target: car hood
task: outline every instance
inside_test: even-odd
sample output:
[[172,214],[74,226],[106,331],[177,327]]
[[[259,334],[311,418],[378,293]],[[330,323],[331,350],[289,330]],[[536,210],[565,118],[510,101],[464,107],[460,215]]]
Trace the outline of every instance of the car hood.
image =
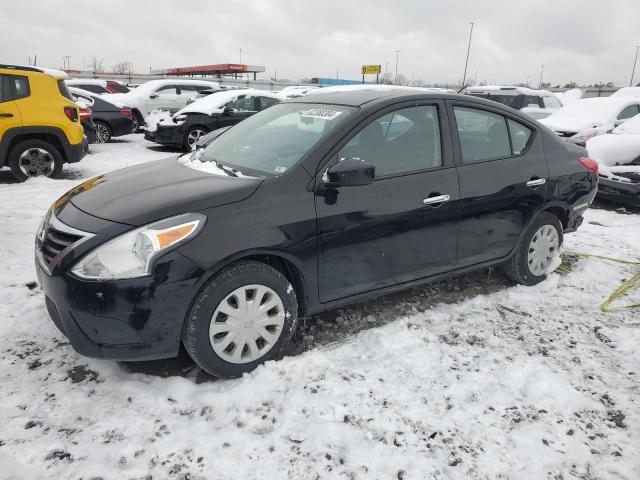
[[93,178],[70,191],[67,195],[72,204],[86,213],[100,218],[134,226],[138,226],[178,214],[219,206],[244,200],[254,193],[263,180],[255,177],[232,177],[206,173],[181,165],[174,157],[119,170]]

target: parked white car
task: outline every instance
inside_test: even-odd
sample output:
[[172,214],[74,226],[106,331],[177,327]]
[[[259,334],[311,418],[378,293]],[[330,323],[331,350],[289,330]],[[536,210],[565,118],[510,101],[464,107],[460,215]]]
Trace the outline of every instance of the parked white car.
[[111,98],[132,107],[138,125],[143,125],[146,117],[152,110],[166,110],[174,112],[186,106],[188,100],[202,90],[211,89],[219,89],[219,83],[210,81],[204,80],[161,79],[163,80],[152,80],[145,83],[127,93],[117,94],[112,94]]
[[547,90],[537,90],[524,87],[508,86],[473,86],[465,89],[464,93],[470,95],[488,99],[508,106],[521,111],[536,119],[544,118],[561,109],[563,105],[558,98],[551,92]]
[[589,152],[589,156],[602,165],[608,166],[623,165],[631,163],[637,160],[640,164],[640,113],[617,127],[609,134],[605,134],[594,137],[587,140],[586,145]]
[[626,120],[640,113],[640,98],[628,97],[597,97],[578,100],[564,107],[555,113],[539,121],[554,131],[559,135],[577,142],[585,141],[594,136],[610,132],[617,126],[622,124]]
[[623,87],[617,91],[612,94],[611,97],[623,97],[630,98],[628,97],[635,98],[640,97],[640,87]]

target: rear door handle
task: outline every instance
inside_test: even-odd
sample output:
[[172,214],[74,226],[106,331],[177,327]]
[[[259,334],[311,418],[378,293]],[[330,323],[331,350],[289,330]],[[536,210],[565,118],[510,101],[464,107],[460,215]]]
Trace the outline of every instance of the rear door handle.
[[527,182],[526,183],[527,186],[532,187],[540,186],[545,184],[546,183],[546,179],[542,178],[537,178],[539,179],[533,179]]
[[5,118],[9,118],[15,116],[11,113],[1,113],[0,111],[0,117]]
[[423,204],[425,205],[429,205],[442,203],[446,202],[450,200],[450,196],[445,194],[446,195],[440,195],[423,199]]

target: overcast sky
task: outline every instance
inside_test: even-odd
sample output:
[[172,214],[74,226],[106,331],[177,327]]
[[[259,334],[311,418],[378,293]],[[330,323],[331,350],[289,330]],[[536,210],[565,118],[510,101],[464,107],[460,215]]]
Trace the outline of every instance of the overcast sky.
[[539,0],[533,1],[511,0],[392,0],[202,0],[176,1],[164,0],[91,2],[76,0],[20,0],[5,2],[1,16],[3,40],[0,45],[0,62],[25,64],[30,56],[38,55],[38,64],[58,68],[62,65],[61,56],[69,54],[72,68],[80,68],[93,56],[104,59],[106,68],[120,61],[131,61],[138,72],[167,67],[220,63],[238,63],[241,48],[243,63],[266,66],[266,75],[297,79],[303,77],[334,77],[358,79],[361,64],[380,64],[393,73],[395,66],[395,50],[399,50],[399,73],[429,82],[458,82],[462,76],[469,32],[469,22],[475,22],[468,75],[484,81],[503,83],[530,82],[537,85],[542,63],[544,81],[563,84],[572,80],[582,84],[613,81],[618,85],[627,85],[630,78],[635,45],[640,43],[640,0]]

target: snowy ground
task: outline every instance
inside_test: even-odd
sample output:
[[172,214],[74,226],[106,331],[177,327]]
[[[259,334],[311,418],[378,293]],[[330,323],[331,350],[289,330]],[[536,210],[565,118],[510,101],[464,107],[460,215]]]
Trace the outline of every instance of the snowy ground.
[[[610,314],[599,313],[599,305],[623,281],[639,269],[590,258],[565,259],[564,274],[555,273],[539,286],[528,288],[509,284],[498,272],[485,271],[307,319],[287,358],[267,364],[241,379],[216,381],[201,373],[184,355],[174,360],[128,364],[88,359],[76,354],[47,317],[40,290],[25,285],[35,280],[32,251],[34,233],[44,211],[59,195],[87,177],[120,167],[166,157],[170,154],[132,134],[113,144],[93,146],[94,152],[71,170],[64,181],[32,180],[24,184],[12,183],[7,172],[0,172],[1,236],[0,325],[0,479],[166,479],[256,478],[505,479],[639,479],[640,471],[640,314],[637,310]],[[566,237],[567,249],[632,259],[640,257],[640,217],[603,210],[589,210],[582,230]]]

